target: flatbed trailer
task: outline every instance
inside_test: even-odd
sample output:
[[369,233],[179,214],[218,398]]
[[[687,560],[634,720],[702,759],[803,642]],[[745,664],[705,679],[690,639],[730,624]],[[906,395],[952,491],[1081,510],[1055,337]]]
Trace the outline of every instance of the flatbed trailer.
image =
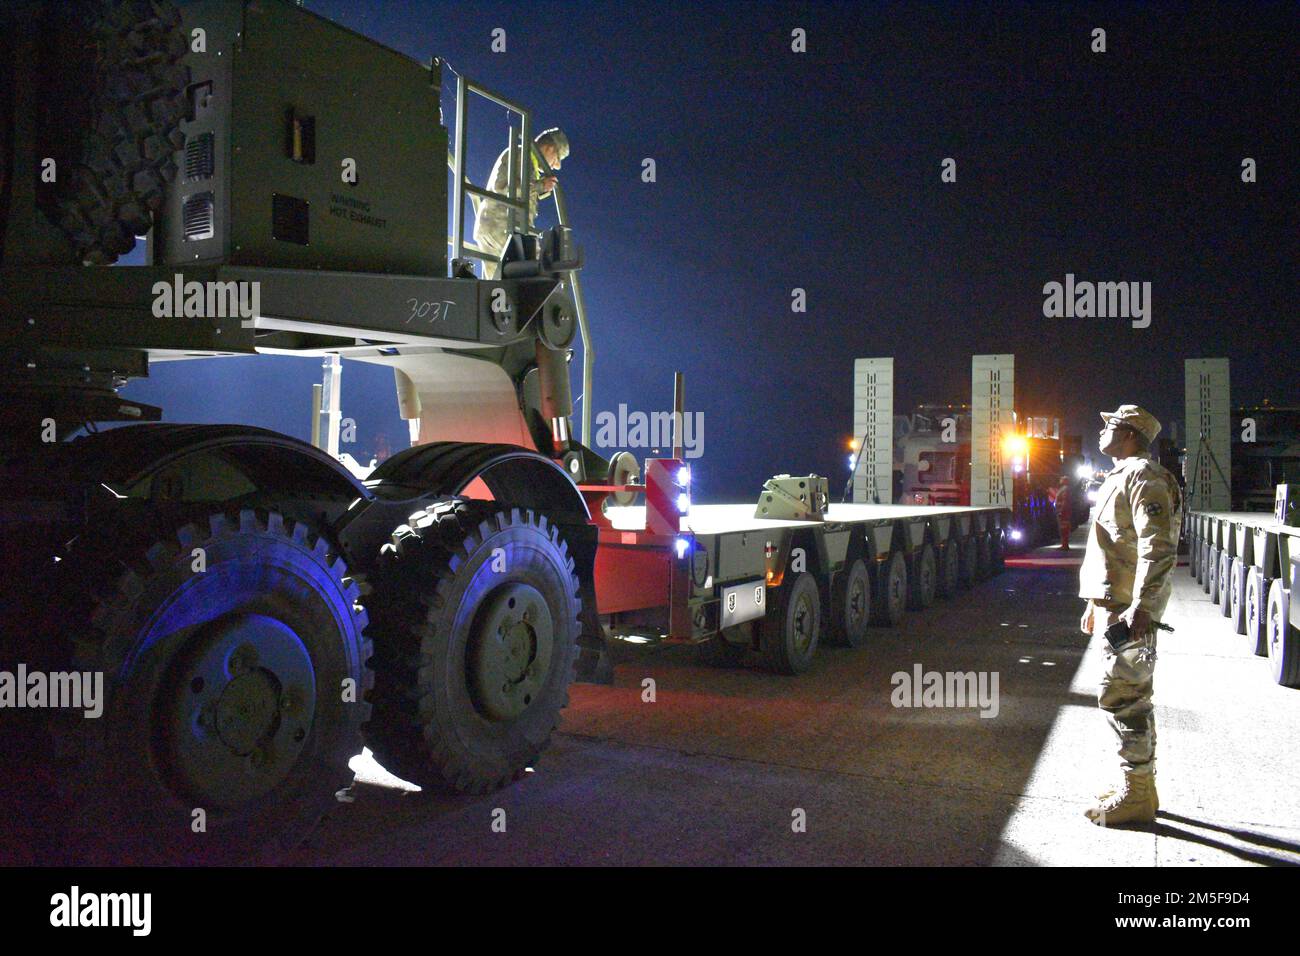
[[1287,522],[1294,517],[1286,486],[1279,486],[1276,513],[1248,512],[1189,512],[1185,520],[1185,533],[1189,549],[1189,571],[1229,620],[1234,633],[1245,636],[1246,646],[1258,656],[1267,656],[1275,681],[1283,686],[1300,687],[1300,647],[1298,630],[1300,620],[1290,598],[1300,579],[1300,527]]
[[823,632],[831,642],[858,647],[866,641],[868,624],[899,625],[907,609],[924,608],[1001,571],[1010,510],[999,507],[830,504],[820,520],[761,519],[750,504],[699,505],[688,508],[668,533],[648,534],[646,505],[591,509],[600,530],[595,571],[597,604],[607,637],[642,642],[660,640],[699,644],[704,658],[715,664],[737,664],[748,650],[757,651],[772,669],[793,675],[809,668]]

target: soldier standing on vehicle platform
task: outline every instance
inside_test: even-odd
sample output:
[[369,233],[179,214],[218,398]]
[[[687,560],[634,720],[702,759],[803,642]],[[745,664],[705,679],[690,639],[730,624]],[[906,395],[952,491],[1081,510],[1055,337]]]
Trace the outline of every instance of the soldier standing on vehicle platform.
[[[557,182],[556,172],[570,153],[569,141],[563,131],[556,127],[544,131],[535,137],[534,143],[549,170],[541,170],[530,148],[526,158],[530,174],[527,178],[528,224],[518,223],[516,228],[532,228],[537,212],[539,201],[551,197]],[[504,203],[485,198],[478,209],[474,233],[475,243],[484,253],[500,258],[510,237],[510,207]],[[510,148],[499,154],[489,177],[487,189],[500,194],[507,194],[509,183]],[[497,279],[498,262],[485,262],[484,267],[484,279]]]

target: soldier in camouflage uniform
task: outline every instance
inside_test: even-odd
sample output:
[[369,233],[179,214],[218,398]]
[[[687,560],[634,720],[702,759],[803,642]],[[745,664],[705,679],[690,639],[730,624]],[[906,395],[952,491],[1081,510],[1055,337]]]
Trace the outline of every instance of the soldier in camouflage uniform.
[[[571,150],[566,135],[557,127],[541,132],[534,141],[549,170],[544,175],[531,151],[527,157],[530,174],[528,178],[528,224],[516,222],[516,228],[531,228],[536,217],[539,201],[550,197],[558,179],[552,174],[559,169]],[[510,227],[510,207],[502,202],[484,199],[479,206],[474,232],[474,243],[485,252],[499,259],[509,239]],[[500,194],[508,194],[509,164],[510,149],[506,149],[499,155],[490,174],[487,189]],[[484,278],[496,279],[499,266],[495,261],[484,264]]]
[[1110,625],[1121,619],[1130,624],[1130,642],[1116,650],[1102,637],[1107,664],[1098,700],[1118,738],[1124,782],[1100,795],[1097,804],[1085,813],[1092,822],[1100,826],[1153,821],[1159,805],[1154,781],[1156,733],[1152,696],[1156,650],[1155,623],[1161,620],[1171,593],[1181,522],[1181,493],[1175,477],[1146,455],[1161,426],[1155,418],[1137,405],[1123,405],[1114,412],[1101,414],[1105,424],[1100,436],[1100,450],[1116,462],[1098,492],[1095,520],[1089,528],[1085,556],[1081,567],[1079,596],[1089,601],[1080,624],[1084,633],[1101,636]]

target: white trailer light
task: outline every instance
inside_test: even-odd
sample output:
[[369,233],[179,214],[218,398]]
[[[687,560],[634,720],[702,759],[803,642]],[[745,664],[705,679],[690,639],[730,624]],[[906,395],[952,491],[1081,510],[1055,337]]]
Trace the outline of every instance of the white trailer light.
[[684,488],[689,488],[691,481],[691,472],[689,466],[684,466],[678,470],[676,481],[678,485]]
[[856,454],[850,454],[848,457],[848,466],[851,471],[855,469],[856,465]]
[[681,514],[687,514],[690,509],[690,497],[688,493],[681,493],[677,499],[677,505],[678,509]]
[[690,542],[688,538],[682,537],[675,538],[676,555],[680,559],[685,557],[690,548]]
[[1018,529],[1011,529],[1010,536],[1013,541],[1018,541],[1022,540],[1023,536],[1022,532]]
[[1083,479],[1092,478],[1092,470],[1087,464],[1080,464],[1076,470],[1076,477]]

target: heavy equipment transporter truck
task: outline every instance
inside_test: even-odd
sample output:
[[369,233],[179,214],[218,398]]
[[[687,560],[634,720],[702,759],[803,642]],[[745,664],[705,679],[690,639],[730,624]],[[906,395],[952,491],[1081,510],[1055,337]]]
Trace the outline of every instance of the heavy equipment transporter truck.
[[1300,516],[1296,485],[1277,485],[1274,512],[1190,512],[1184,522],[1189,550],[1189,571],[1229,621],[1233,632],[1244,637],[1248,650],[1268,659],[1274,680],[1283,686],[1300,687],[1300,610],[1292,599],[1300,582]]
[[[717,664],[755,652],[774,669],[795,674],[809,666],[821,635],[861,645],[869,617],[885,623],[998,569],[1006,509],[830,505],[816,477],[772,479],[757,506],[691,506],[684,461],[647,461],[644,485],[629,455],[601,458],[573,436],[569,366],[576,334],[583,338],[584,426],[590,426],[592,347],[577,280],[582,259],[566,221],[540,235],[529,230],[525,176],[532,142],[528,110],[459,78],[452,149],[441,117],[442,63],[418,62],[282,0],[73,0],[8,5],[0,34],[0,526],[3,530],[3,671],[30,689],[59,675],[98,675],[104,684],[99,716],[66,707],[0,710],[11,816],[3,822],[9,851],[22,822],[40,814],[77,860],[228,861],[263,858],[299,838],[352,779],[348,764],[365,742],[388,770],[420,785],[483,793],[523,774],[549,742],[573,677],[608,678],[607,641],[623,637],[695,642]],[[399,406],[417,439],[361,481],[321,449],[262,428],[161,423],[161,411],[117,394],[157,362],[255,354],[335,355],[393,367]],[[508,193],[492,194],[469,184],[464,167],[471,94],[518,114]],[[517,226],[492,281],[480,279],[464,235],[466,198],[507,204]],[[107,268],[145,236],[146,265]]]

